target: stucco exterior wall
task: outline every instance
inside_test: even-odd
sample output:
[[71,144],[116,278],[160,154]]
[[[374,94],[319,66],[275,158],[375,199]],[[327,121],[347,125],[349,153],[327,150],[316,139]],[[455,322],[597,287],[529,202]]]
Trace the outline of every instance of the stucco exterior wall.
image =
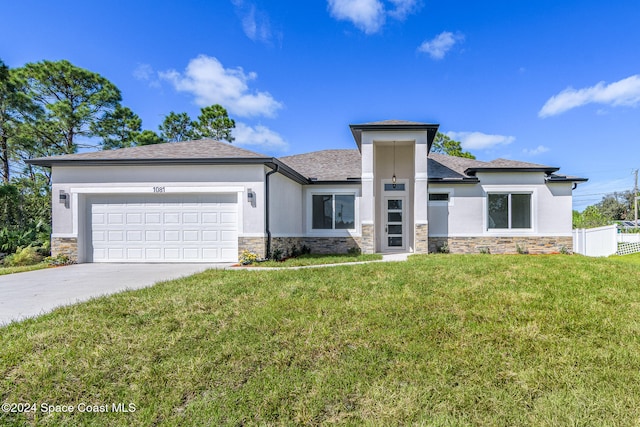
[[[572,183],[545,183],[543,173],[479,173],[480,184],[465,184],[430,184],[429,193],[449,192],[450,202],[429,202],[429,237],[481,237],[520,236],[524,237],[541,236],[571,236],[572,204]],[[526,192],[532,194],[532,228],[525,230],[489,230],[487,223],[487,196],[488,192]]]
[[291,180],[286,177],[276,173],[269,177],[270,193],[270,230],[273,235],[280,235],[301,236],[303,232],[303,186]]

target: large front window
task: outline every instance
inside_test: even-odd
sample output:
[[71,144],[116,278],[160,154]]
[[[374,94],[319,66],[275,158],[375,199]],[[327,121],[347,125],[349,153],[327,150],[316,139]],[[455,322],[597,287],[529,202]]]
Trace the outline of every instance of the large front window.
[[499,193],[490,193],[488,196],[488,229],[526,229],[531,228],[531,194]]
[[312,229],[355,229],[355,195],[328,194],[318,195],[312,195]]

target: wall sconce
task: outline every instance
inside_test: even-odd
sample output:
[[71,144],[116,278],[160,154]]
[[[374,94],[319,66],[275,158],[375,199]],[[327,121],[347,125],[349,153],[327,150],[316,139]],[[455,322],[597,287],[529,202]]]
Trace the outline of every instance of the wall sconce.
[[64,204],[65,206],[65,208],[69,208],[69,195],[65,193],[65,191],[64,190],[60,190],[59,195],[59,202]]
[[248,189],[247,190],[247,200],[251,205],[253,207],[257,206],[256,205],[256,196],[252,189],[250,188]]

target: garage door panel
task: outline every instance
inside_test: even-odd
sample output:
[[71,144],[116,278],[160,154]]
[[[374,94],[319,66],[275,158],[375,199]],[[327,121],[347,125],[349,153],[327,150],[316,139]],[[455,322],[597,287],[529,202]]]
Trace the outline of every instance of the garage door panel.
[[199,224],[200,222],[200,216],[198,212],[186,212],[188,213],[183,213],[182,218],[182,223],[185,224]]
[[218,213],[214,212],[204,212],[202,215],[202,220],[203,224],[217,224],[218,222]]
[[160,224],[161,222],[161,214],[158,212],[149,212],[145,213],[145,223],[148,224]]
[[93,224],[104,224],[105,220],[105,215],[101,213],[93,213],[91,219]]
[[202,238],[204,242],[219,242],[218,231],[212,230],[204,230],[202,236],[204,237]]
[[156,261],[161,260],[162,260],[162,252],[161,248],[157,247],[153,247],[155,248],[145,248],[144,251],[144,256],[146,260]]
[[165,230],[164,233],[164,241],[167,242],[176,242],[180,241],[180,231],[178,230]]
[[94,262],[194,262],[203,261],[210,262],[237,261],[237,234],[238,214],[235,194],[209,195],[186,195],[142,195],[96,196],[89,200],[91,248]]
[[135,243],[142,243],[143,241],[143,231],[141,230],[130,230],[126,232],[126,241],[130,243],[132,242]]
[[120,242],[124,241],[123,231],[109,231],[107,234],[107,240],[110,242]]
[[176,261],[180,260],[180,252],[181,252],[179,248],[164,248],[164,259],[167,260],[172,261]]
[[234,231],[226,230],[222,230],[221,233],[221,241],[224,242],[232,242],[237,241],[237,233]]
[[141,248],[127,248],[126,252],[126,256],[128,260],[135,261],[140,261],[144,259],[143,256],[143,249]]
[[126,218],[126,223],[129,224],[142,224],[142,213],[127,213]]
[[164,213],[163,218],[164,225],[165,224],[179,224],[180,222],[180,217],[179,213],[175,212],[173,213]]
[[107,216],[107,223],[111,225],[119,225],[124,224],[124,215],[120,213],[108,213]]

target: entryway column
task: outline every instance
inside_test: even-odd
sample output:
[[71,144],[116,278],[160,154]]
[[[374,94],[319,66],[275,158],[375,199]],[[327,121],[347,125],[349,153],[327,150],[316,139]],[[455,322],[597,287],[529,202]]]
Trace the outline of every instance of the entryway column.
[[414,183],[414,219],[415,227],[414,242],[414,253],[428,253],[428,212],[427,208],[428,194],[428,162],[427,158],[428,150],[427,140],[416,140],[415,151],[414,168],[415,172]]
[[361,183],[362,195],[360,205],[361,231],[361,249],[363,253],[375,253],[375,207],[374,184],[374,153],[373,149],[374,145],[372,140],[362,141],[361,151],[362,167]]

